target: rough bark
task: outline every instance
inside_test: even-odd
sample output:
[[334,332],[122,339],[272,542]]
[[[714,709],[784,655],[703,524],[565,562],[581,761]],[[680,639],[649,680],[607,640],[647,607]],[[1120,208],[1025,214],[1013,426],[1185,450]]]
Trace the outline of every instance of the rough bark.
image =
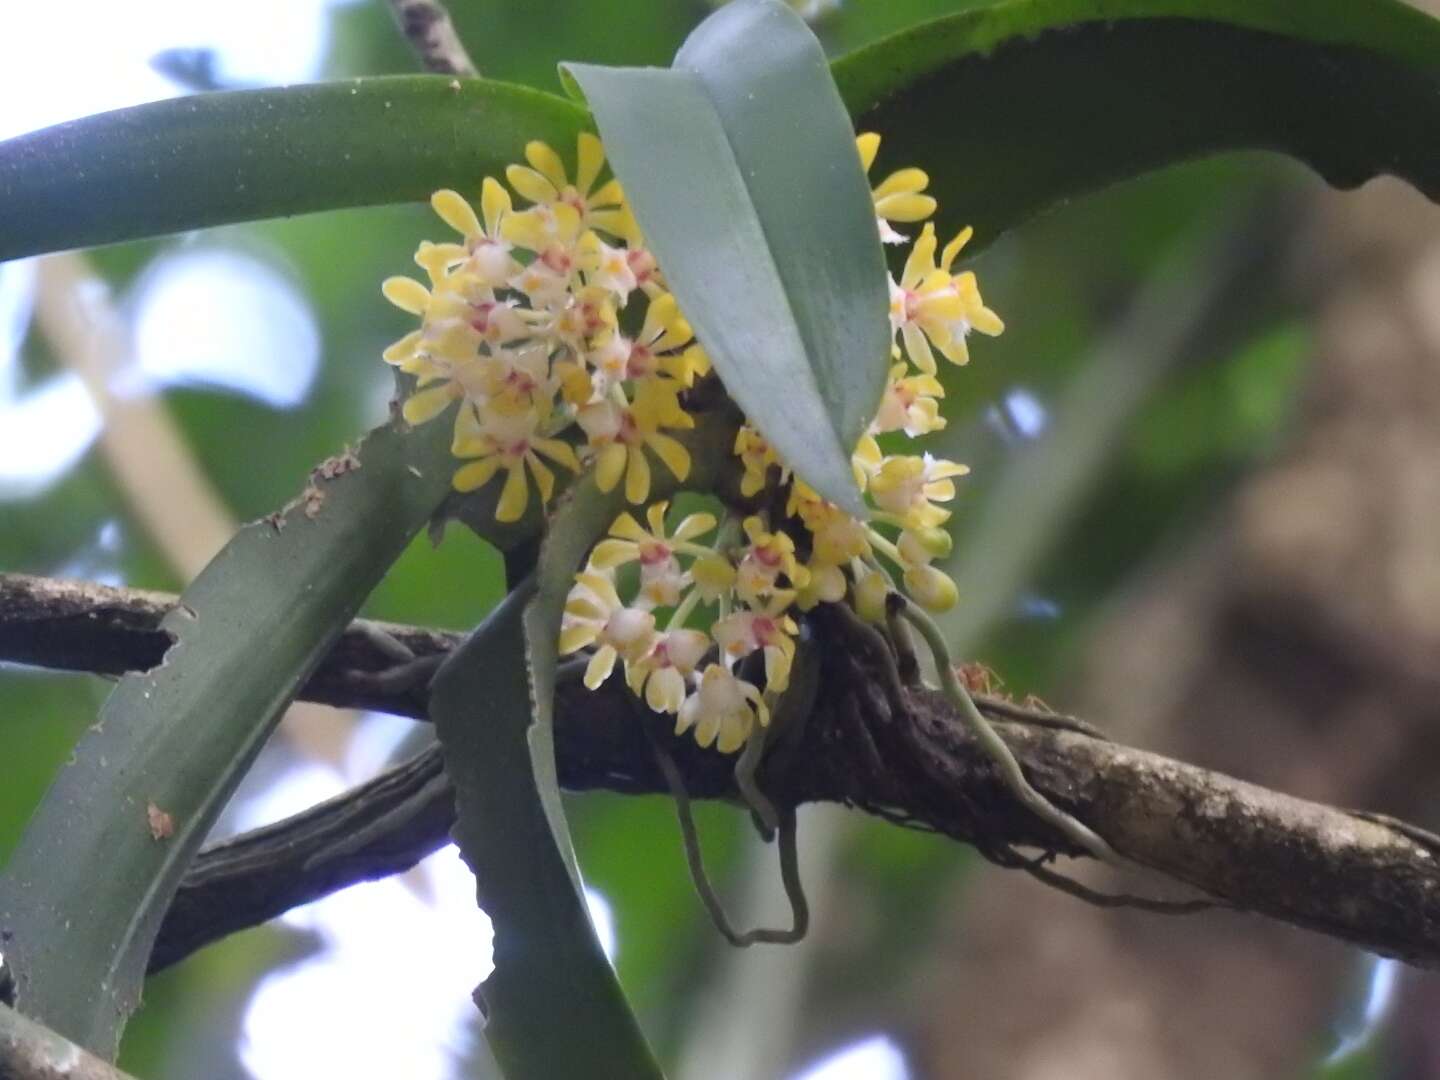
[[[993,699],[981,699],[1037,788],[1158,876],[1202,892],[1220,903],[1270,916],[1425,966],[1440,966],[1440,843],[1402,826],[1292,797],[1099,737],[1074,721]],[[1019,865],[1018,846],[1071,854],[1064,841],[1012,800],[997,774],[937,693],[894,682],[876,636],[866,636],[822,607],[812,619],[824,671],[814,711],[769,758],[762,778],[777,803],[837,802],[974,845],[997,862]],[[156,962],[166,964],[225,932],[251,925],[354,879],[401,870],[442,841],[449,824],[448,796],[432,759],[423,759],[351,796],[212,850],[191,870],[163,936]],[[87,658],[103,671],[162,662],[167,637],[155,626],[174,598],[9,575],[0,578],[0,657],[77,668]],[[558,693],[557,753],[561,782],[567,789],[652,793],[666,791],[641,725],[654,722],[614,679],[596,694],[569,680]],[[320,700],[423,715],[423,691],[379,689],[391,659],[375,643],[373,629],[350,628],[303,692]],[[683,742],[676,755],[692,795],[705,798],[734,798],[732,760]],[[390,626],[396,637],[429,656],[450,647],[452,635]]]

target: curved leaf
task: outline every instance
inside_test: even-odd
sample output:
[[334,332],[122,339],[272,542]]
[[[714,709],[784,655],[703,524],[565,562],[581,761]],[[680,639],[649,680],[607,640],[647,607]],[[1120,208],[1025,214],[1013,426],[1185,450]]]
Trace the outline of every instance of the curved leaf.
[[1224,150],[1255,148],[1281,151],[1307,162],[1335,186],[1350,187],[1381,173],[1398,174],[1435,200],[1440,192],[1440,23],[1394,0],[1012,0],[921,24],[839,59],[832,68],[845,101],[862,126],[885,134],[884,152],[929,170],[949,224],[973,222],[983,243],[1040,211],[1090,190],[1173,162]]
[[[1383,171],[1400,175],[1434,198],[1440,194],[1440,147],[1432,137],[1440,111],[1440,33],[1434,20],[1394,0],[1011,0],[918,25],[839,59],[831,69],[850,112],[888,137],[883,152],[930,168],[950,221],[975,221],[983,243],[1041,210],[1099,186],[1187,158],[1227,149],[1268,148],[1298,156],[1339,186],[1351,186]],[[493,81],[409,76],[332,84],[201,95],[93,116],[0,143],[0,259],[270,216],[424,198],[441,185],[465,189],[519,155],[530,137],[568,146],[587,121],[582,110],[553,95]]]
[[425,200],[437,189],[475,190],[485,175],[502,175],[505,165],[522,159],[525,142],[539,138],[559,147],[572,146],[589,119],[573,102],[529,88],[480,79],[457,80],[439,76],[404,76],[259,90],[200,94],[86,117],[0,143],[0,260],[249,220],[344,207]]
[[884,384],[890,338],[884,264],[868,189],[853,145],[853,134],[818,44],[798,16],[776,0],[738,0],[705,21],[679,52],[672,70],[565,66],[592,106],[613,166],[674,292],[730,392],[788,465],[829,499],[862,517],[864,512],[851,472],[850,451],[876,409]]
[[556,778],[551,726],[556,646],[561,611],[575,568],[624,502],[618,491],[603,496],[589,477],[579,482],[555,516],[540,558],[537,596],[527,586],[515,590],[444,664],[432,687],[430,710],[456,790],[458,819],[454,835],[478,882],[478,900],[494,924],[494,971],[475,994],[486,1019],[486,1039],[509,1080],[543,1080],[563,1076],[658,1078],[660,1073],[593,930],[573,856]]
[[0,880],[0,927],[8,933],[6,953],[17,975],[17,1008],[112,1060],[124,1023],[137,1004],[154,936],[183,871],[289,701],[391,563],[439,505],[450,487],[449,431],[439,424],[412,434],[387,425],[318,470],[305,494],[279,515],[243,527],[182,595],[180,605],[161,625],[175,639],[160,666],[122,679],[42,802]]

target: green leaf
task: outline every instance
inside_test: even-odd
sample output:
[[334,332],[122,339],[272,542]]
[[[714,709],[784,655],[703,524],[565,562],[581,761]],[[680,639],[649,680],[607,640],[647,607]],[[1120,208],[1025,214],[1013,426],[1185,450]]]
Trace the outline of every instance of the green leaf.
[[839,59],[832,67],[844,100],[863,128],[884,134],[883,155],[896,164],[918,164],[929,170],[947,228],[972,221],[982,244],[1039,212],[1090,190],[1174,162],[1234,149],[1270,149],[1300,158],[1337,186],[1352,187],[1382,172],[1405,178],[1434,200],[1440,192],[1440,22],[1392,0],[1010,0],[920,24]]
[[[1048,207],[1103,185],[1177,161],[1229,149],[1266,148],[1297,156],[1339,186],[1353,186],[1382,171],[1398,175],[1440,198],[1440,147],[1432,136],[1440,113],[1440,33],[1435,20],[1392,0],[1009,0],[914,26],[839,59],[831,67],[847,108],[888,140],[882,153],[931,170],[947,222],[974,221],[983,243]],[[441,186],[466,190],[521,156],[525,141],[538,137],[563,150],[587,123],[583,110],[554,95],[492,81],[409,76],[267,90],[206,94],[101,114],[0,143],[0,259],[258,218],[359,205],[421,200]],[[803,132],[787,133],[778,149],[798,148]]]
[[890,337],[884,261],[852,130],[818,44],[798,16],[775,0],[739,0],[707,19],[682,47],[671,70],[565,65],[595,113],[610,159],[671,287],[729,391],[789,466],[829,499],[862,517],[864,513],[851,471],[850,453],[878,405],[886,375]]
[[0,261],[65,248],[89,246],[235,222],[345,207],[425,200],[438,188],[476,191],[484,175],[502,175],[506,164],[521,160],[527,141],[540,138],[564,152],[589,123],[584,111],[565,99],[528,88],[480,79],[455,80],[437,76],[404,76],[272,89],[201,94],[99,114],[15,138],[0,145]]
[[623,504],[618,493],[600,494],[589,476],[578,483],[556,514],[541,554],[534,600],[528,587],[517,588],[446,663],[433,684],[430,709],[456,791],[458,819],[454,835],[478,882],[478,901],[494,922],[494,970],[475,997],[486,1016],[486,1039],[509,1080],[545,1080],[566,1075],[644,1079],[662,1076],[593,931],[574,858],[555,773],[552,725],[556,650],[561,612],[577,565]]
[[175,639],[159,667],[122,679],[40,805],[0,880],[0,925],[9,935],[4,952],[17,971],[19,1009],[111,1060],[125,1021],[139,1003],[142,980],[157,928],[183,872],[230,795],[296,691],[385,571],[444,498],[450,487],[449,429],[443,421],[412,434],[386,425],[318,471],[305,495],[281,514],[243,527],[182,595],[180,606],[161,624]]

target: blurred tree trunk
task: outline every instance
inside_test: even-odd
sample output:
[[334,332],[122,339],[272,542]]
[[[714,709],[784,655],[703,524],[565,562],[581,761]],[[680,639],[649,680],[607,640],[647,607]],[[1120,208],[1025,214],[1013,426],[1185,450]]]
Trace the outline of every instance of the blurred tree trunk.
[[[1433,827],[1440,816],[1440,456],[1440,211],[1398,183],[1376,182],[1360,193],[1321,195],[1294,248],[1294,279],[1316,311],[1316,339],[1297,421],[1285,450],[1247,481],[1189,548],[1144,574],[1103,622],[1076,686],[1058,702],[1082,715],[1103,716],[1117,738],[1309,798],[1391,813]],[[935,959],[915,989],[925,1005],[915,1043],[921,1076],[1027,1080],[1275,1078],[1304,1075],[1328,1049],[1327,1033],[1359,974],[1360,956],[1322,938],[1233,913],[1179,918],[1091,908],[1011,872],[987,871],[967,887]],[[1440,1076],[1440,1037],[1418,1003],[1440,1001],[1440,978],[1406,972],[1393,1048],[1397,1076]],[[1112,885],[1105,872],[1086,867],[1083,880],[1102,889]]]

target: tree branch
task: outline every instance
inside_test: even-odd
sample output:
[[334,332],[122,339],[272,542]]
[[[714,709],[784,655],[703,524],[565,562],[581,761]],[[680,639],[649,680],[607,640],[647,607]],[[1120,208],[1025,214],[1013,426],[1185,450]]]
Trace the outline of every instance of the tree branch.
[[458,35],[448,13],[438,0],[388,0],[396,21],[403,35],[408,39],[426,68],[434,73],[471,77],[478,75],[478,71]]
[[0,1003],[0,1078],[7,1080],[134,1080],[129,1076],[49,1029]]
[[[1440,840],[1402,823],[1300,800],[1210,771],[1106,740],[1052,715],[981,697],[976,701],[1004,736],[1036,790],[1095,830],[1124,855],[1227,906],[1290,922],[1420,966],[1440,968]],[[1071,854],[1064,840],[1014,801],[987,758],[935,692],[884,687],[873,647],[822,606],[812,619],[823,664],[820,698],[791,744],[777,747],[760,774],[766,790],[779,806],[830,800],[974,845],[991,859],[1019,867],[1018,845]],[[360,789],[290,820],[202,853],[183,886],[157,948],[157,962],[172,962],[200,945],[354,880],[403,869],[445,840],[451,812],[447,787],[433,751]],[[157,623],[176,600],[156,594],[0,574],[0,658],[45,666],[116,673],[159,663],[169,641]],[[664,722],[638,708],[617,679],[595,693],[563,681],[557,693],[557,762],[566,789],[662,794],[667,788],[646,743],[644,725]],[[322,702],[424,716],[423,691],[387,692],[382,675],[393,662],[366,629],[352,624],[301,694]],[[671,748],[692,797],[735,799],[732,760],[679,740]],[[413,628],[386,627],[420,656],[446,652],[457,636]]]

